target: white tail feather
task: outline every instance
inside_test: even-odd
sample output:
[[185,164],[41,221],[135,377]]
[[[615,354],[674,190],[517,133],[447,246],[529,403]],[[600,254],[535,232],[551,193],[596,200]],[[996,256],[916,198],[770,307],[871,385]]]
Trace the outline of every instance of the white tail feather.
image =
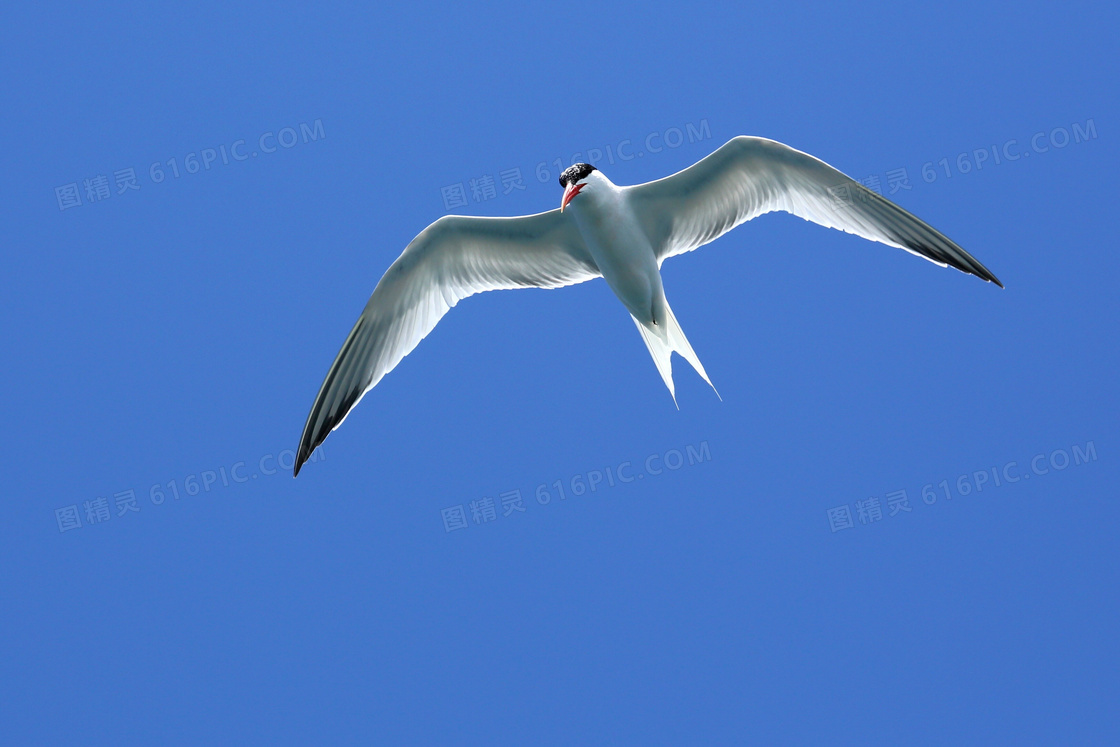
[[674,382],[672,377],[671,358],[672,348],[661,338],[658,327],[651,324],[647,326],[631,315],[644,341],[665,384],[669,390],[675,405],[679,411],[679,406],[676,401]]
[[686,359],[702,378],[712,387],[718,398],[722,400],[693,349],[687,339],[667,302],[664,302],[666,317],[664,325],[646,324],[631,315],[647,347],[664,382],[669,390],[675,405],[679,408],[676,401],[674,381],[672,376],[671,353],[676,352]]

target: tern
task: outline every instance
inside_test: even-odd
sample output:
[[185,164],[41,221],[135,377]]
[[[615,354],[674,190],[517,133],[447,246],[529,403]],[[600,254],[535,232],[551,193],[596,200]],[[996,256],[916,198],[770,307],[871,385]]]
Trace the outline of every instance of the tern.
[[697,163],[673,175],[635,186],[617,186],[592,164],[576,163],[563,172],[559,180],[563,193],[560,209],[519,217],[442,216],[416,236],[382,277],[330,368],[307,417],[294,466],[294,476],[313,452],[367,393],[432,331],[440,319],[461,300],[484,291],[533,287],[558,288],[602,277],[629,312],[676,404],[670,357],[674,351],[683,357],[710,386],[711,381],[668,305],[659,270],[664,261],[709,243],[739,225],[767,212],[784,211],[809,221],[904,250],[944,267],[950,266],[1003,287],[999,280],[968,252],[918,218],[815,157],[770,139],[739,135]]

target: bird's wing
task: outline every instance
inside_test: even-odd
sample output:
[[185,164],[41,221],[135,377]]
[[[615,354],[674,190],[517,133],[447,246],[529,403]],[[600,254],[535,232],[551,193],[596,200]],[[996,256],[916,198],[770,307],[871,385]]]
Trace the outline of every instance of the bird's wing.
[[462,299],[483,291],[530,287],[555,288],[587,281],[601,274],[570,217],[555,211],[512,218],[445,216],[430,225],[413,240],[382,277],[332,365],[315,400],[303,430],[294,469],[295,474],[317,446],[340,425],[353,406],[429,334],[441,318]]
[[696,249],[752,218],[773,211],[786,211],[807,220],[905,250],[943,266],[951,266],[1002,286],[996,277],[965,250],[921,220],[813,156],[768,139],[743,136],[735,138],[699,162],[671,176],[659,180],[626,188],[631,203],[661,262],[667,258]]

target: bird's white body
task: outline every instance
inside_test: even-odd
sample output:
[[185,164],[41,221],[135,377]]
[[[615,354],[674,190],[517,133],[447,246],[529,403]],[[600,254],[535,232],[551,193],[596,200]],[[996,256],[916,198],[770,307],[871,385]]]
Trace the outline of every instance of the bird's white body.
[[675,389],[671,367],[671,354],[678,351],[711,386],[711,381],[676,320],[665,296],[657,254],[631,199],[632,191],[615,185],[597,169],[586,176],[582,182],[585,186],[568,209],[572,214],[587,248],[608,285],[630,313],[675,403]]
[[565,193],[559,210],[512,218],[475,218],[446,215],[423,230],[385,273],[331,367],[307,419],[295,464],[295,473],[331,430],[338,427],[355,404],[432,330],[446,312],[464,298],[488,290],[530,287],[555,288],[602,277],[629,311],[675,403],[670,354],[680,353],[706,381],[711,383],[666,300],[659,269],[666,258],[694,250],[748,220],[770,211],[786,211],[804,219],[911,252],[939,265],[953,267],[998,284],[998,280],[969,253],[919,219],[816,158],[771,140],[741,135],[701,161],[669,177],[636,186],[618,187],[590,164],[575,164],[560,177]]
[[644,322],[654,322],[653,304],[664,295],[656,255],[635,214],[624,189],[615,185],[599,171],[593,171],[585,180],[587,185],[566,210],[572,215],[587,248],[608,285],[637,320]]

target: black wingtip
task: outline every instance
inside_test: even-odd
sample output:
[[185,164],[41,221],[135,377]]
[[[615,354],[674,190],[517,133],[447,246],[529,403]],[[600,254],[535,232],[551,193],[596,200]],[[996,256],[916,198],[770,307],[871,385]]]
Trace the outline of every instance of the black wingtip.
[[304,462],[306,461],[301,451],[296,460],[293,470],[293,478],[299,477],[298,475]]
[[981,269],[983,269],[983,274],[975,272],[971,273],[985,281],[993,283],[1002,289],[1005,287],[1001,281],[993,274],[981,265]]
[[1004,289],[1003,283],[985,266],[966,253],[965,255],[969,261],[967,264],[955,264],[954,266],[987,282],[991,282]]

